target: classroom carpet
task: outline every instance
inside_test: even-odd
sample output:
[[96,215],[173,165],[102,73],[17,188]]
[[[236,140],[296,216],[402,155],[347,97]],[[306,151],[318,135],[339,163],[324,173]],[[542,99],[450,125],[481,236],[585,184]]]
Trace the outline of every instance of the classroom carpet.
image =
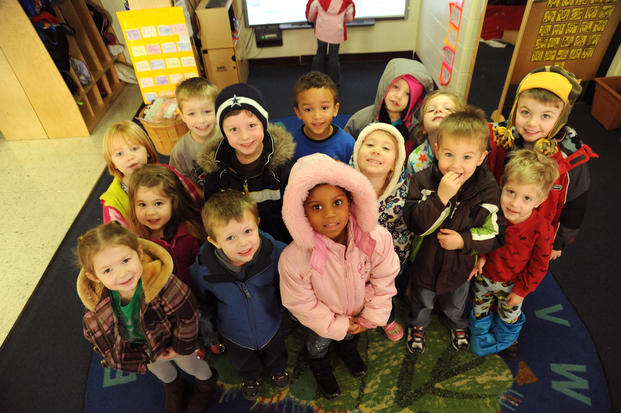
[[[205,412],[293,412],[297,413],[358,412],[464,412],[593,412],[606,413],[611,411],[609,394],[601,365],[590,335],[561,291],[553,276],[548,274],[536,292],[528,296],[523,307],[527,321],[520,337],[520,358],[516,361],[508,361],[497,355],[479,357],[469,352],[457,352],[450,346],[448,329],[442,324],[440,315],[436,314],[427,330],[426,338],[427,348],[422,355],[412,355],[406,349],[404,340],[390,342],[380,328],[363,333],[359,342],[359,351],[368,366],[367,377],[355,379],[336,355],[331,353],[336,376],[343,394],[338,400],[329,401],[321,396],[304,356],[305,329],[288,317],[283,317],[289,354],[288,366],[292,379],[291,387],[281,392],[270,385],[268,377],[264,378],[260,397],[252,403],[241,396],[241,380],[230,364],[226,355],[210,356],[209,363],[219,371],[220,393]],[[122,373],[101,367],[99,355],[93,353],[86,388],[84,413],[118,411],[158,412],[164,409],[164,388],[152,374],[141,375]],[[292,131],[302,123],[295,115],[272,120]],[[397,320],[404,324],[407,309],[400,299],[394,298]],[[339,115],[334,122],[343,128],[350,115]],[[189,388],[192,381],[186,377]]]
[[[267,376],[263,381],[260,397],[254,403],[241,397],[241,380],[231,366],[226,355],[210,356],[209,363],[219,371],[220,392],[205,412],[293,412],[297,413],[358,412],[480,413],[485,412],[591,412],[606,413],[611,411],[606,382],[591,337],[549,273],[538,289],[526,298],[524,306],[527,321],[520,337],[520,355],[517,361],[508,361],[497,355],[479,357],[467,351],[456,352],[449,343],[450,333],[436,313],[426,333],[426,351],[420,356],[410,354],[406,349],[404,340],[390,342],[380,328],[362,333],[359,343],[359,352],[369,367],[366,377],[355,380],[335,354],[331,354],[336,376],[342,391],[340,399],[329,401],[322,397],[303,354],[305,329],[285,315],[286,344],[289,352],[288,367],[293,381],[288,389],[279,391],[270,385]],[[85,413],[122,412],[163,412],[164,388],[152,374],[140,375],[115,372],[101,367],[99,355],[93,354],[85,397]],[[405,305],[395,298],[397,320],[403,323],[406,312]]]

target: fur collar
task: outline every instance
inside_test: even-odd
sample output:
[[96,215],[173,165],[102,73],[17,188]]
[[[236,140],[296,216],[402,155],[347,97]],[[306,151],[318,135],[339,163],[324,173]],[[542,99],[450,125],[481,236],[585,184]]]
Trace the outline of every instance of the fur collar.
[[[169,279],[173,269],[173,261],[169,253],[162,247],[148,240],[143,239],[139,239],[140,243],[144,251],[142,260],[143,268],[142,280],[144,296],[147,303],[153,300],[159,293]],[[104,292],[105,288],[101,282],[94,282],[87,277],[82,269],[78,275],[77,284],[77,291],[80,298],[86,308],[93,312],[104,296]]]
[[[295,155],[295,144],[292,135],[282,126],[269,123],[267,131],[264,135],[264,147],[267,148],[271,147],[272,154],[267,159],[267,166],[270,170],[274,170],[279,167],[287,163]],[[224,138],[221,132],[215,137],[207,141],[198,157],[197,162],[207,174],[217,172],[222,164],[227,167],[230,166],[228,160],[219,158],[217,154],[226,152],[231,153],[233,149]]]

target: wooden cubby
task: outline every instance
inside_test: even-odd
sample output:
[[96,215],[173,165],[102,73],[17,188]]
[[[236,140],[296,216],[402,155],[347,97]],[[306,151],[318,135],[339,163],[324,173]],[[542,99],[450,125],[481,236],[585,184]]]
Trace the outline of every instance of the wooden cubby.
[[195,11],[201,42],[201,54],[207,77],[211,81],[216,85],[219,90],[231,84],[246,81],[248,77],[248,61],[242,55],[240,48],[239,36],[241,17],[241,11],[238,7],[238,2],[233,0],[202,0],[197,6]]
[[70,55],[83,61],[89,69],[91,81],[88,85],[82,86],[72,68],[70,74],[78,88],[73,95],[65,83],[31,23],[17,0],[5,0],[0,3],[0,64],[4,70],[0,72],[0,87],[9,92],[0,96],[0,106],[5,108],[13,102],[19,102],[18,108],[9,108],[0,112],[0,128],[6,140],[78,137],[88,136],[122,90],[124,83],[119,79],[111,56],[92,19],[84,0],[64,0],[55,10],[57,16],[75,30],[75,36],[68,35]]

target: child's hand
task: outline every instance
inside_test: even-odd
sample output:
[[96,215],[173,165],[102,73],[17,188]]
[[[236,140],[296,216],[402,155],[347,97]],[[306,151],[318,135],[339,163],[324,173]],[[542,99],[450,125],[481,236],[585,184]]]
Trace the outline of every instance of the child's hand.
[[440,245],[443,249],[450,250],[462,249],[464,247],[464,243],[463,239],[460,234],[453,230],[449,229],[442,228],[437,235],[438,240]]
[[562,250],[552,250],[550,257],[550,260],[554,260],[558,258],[562,255]]
[[468,278],[468,280],[470,280],[475,276],[478,274],[482,274],[482,270],[486,262],[486,256],[484,255],[479,255],[476,263]]
[[176,357],[179,355],[172,347],[165,350],[160,354],[159,358],[166,360],[175,358]]
[[347,332],[350,334],[358,334],[363,332],[367,330],[367,328],[361,325],[359,322],[357,317],[349,317],[349,327]]
[[520,305],[523,301],[524,297],[522,297],[513,292],[512,292],[506,297],[505,301],[506,305],[513,307],[514,306]]
[[439,185],[437,192],[438,196],[443,204],[447,205],[450,199],[457,194],[458,190],[462,187],[463,181],[459,174],[449,171],[442,178]]

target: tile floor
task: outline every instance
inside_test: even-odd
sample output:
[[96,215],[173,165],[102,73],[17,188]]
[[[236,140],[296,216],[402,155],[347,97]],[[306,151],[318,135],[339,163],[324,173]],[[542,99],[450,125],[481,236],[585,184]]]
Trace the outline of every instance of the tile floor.
[[2,227],[4,241],[0,246],[0,267],[2,271],[3,285],[0,291],[0,344],[1,346],[40,279],[53,255],[90,193],[105,166],[101,150],[101,144],[104,132],[112,123],[132,117],[142,102],[137,85],[127,85],[88,138],[48,139],[24,141],[8,141],[0,136],[0,210],[5,218]]

